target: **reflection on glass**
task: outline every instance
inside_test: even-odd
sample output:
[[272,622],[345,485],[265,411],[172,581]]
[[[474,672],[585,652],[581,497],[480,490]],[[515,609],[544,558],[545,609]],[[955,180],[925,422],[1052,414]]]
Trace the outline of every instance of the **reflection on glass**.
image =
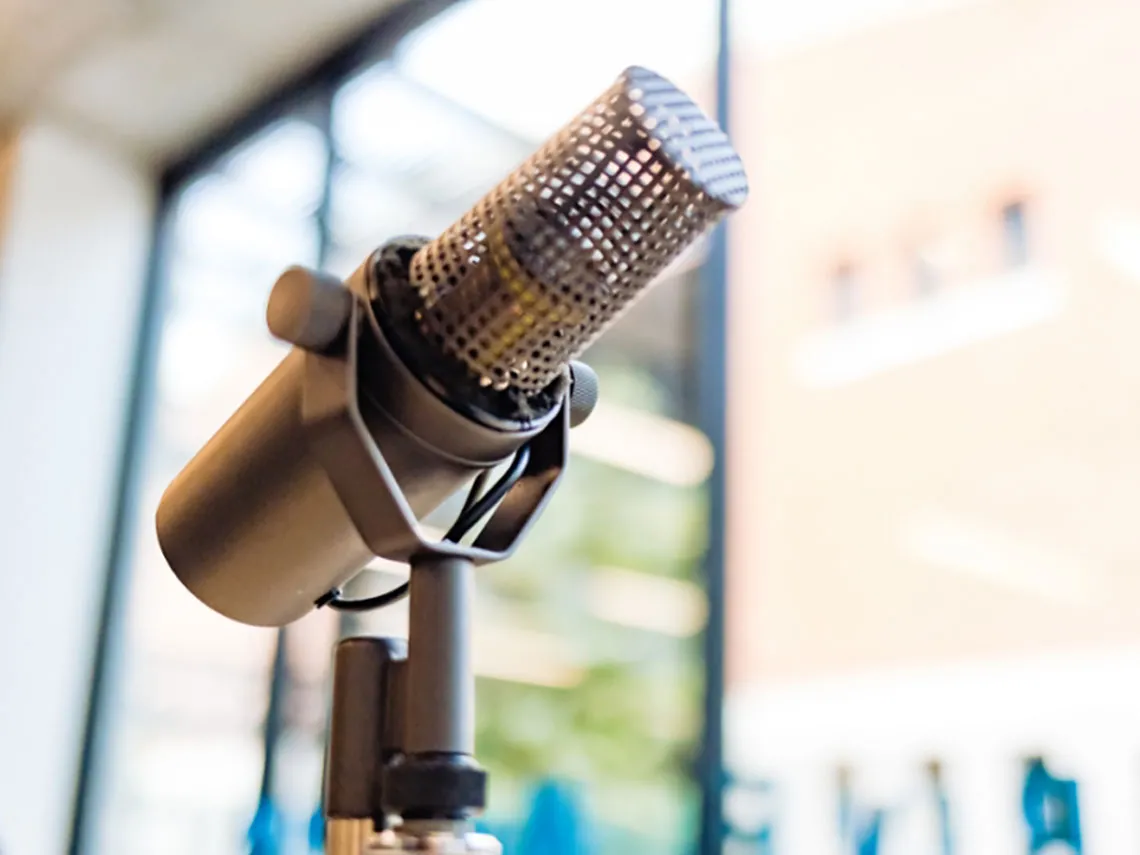
[[[737,141],[763,192],[732,224],[732,273],[728,610],[727,760],[734,780],[763,782],[779,795],[769,823],[780,854],[1126,852],[1140,849],[1139,637],[1136,628],[1140,542],[1134,520],[1140,460],[1133,395],[1140,303],[1134,254],[1140,180],[1132,165],[1140,131],[1131,108],[1140,92],[1135,50],[1140,9],[1112,0],[918,3],[814,0],[805,4],[735,2],[734,55]],[[858,263],[859,310],[840,326],[818,307],[833,304],[837,255]]]

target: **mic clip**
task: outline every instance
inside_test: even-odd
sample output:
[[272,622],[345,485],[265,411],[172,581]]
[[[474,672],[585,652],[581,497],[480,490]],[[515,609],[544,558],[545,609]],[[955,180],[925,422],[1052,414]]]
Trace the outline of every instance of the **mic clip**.
[[529,457],[525,468],[471,545],[425,539],[416,516],[362,416],[359,399],[360,341],[368,327],[375,334],[384,388],[368,397],[383,410],[434,394],[407,370],[374,325],[368,323],[370,309],[358,291],[327,275],[294,266],[281,275],[270,297],[267,319],[271,333],[304,351],[301,403],[302,421],[309,444],[364,543],[378,557],[401,562],[430,557],[466,557],[478,566],[508,558],[545,506],[565,470],[572,414],[571,397],[568,392],[554,418],[528,441]]

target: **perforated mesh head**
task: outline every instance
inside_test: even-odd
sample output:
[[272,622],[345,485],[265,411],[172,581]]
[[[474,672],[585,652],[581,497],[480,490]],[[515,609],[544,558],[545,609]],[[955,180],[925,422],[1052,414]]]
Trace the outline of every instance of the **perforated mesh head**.
[[740,159],[719,127],[671,83],[652,72],[636,67],[626,70],[613,85],[439,237],[422,248],[411,261],[410,280],[419,295],[413,319],[424,336],[466,367],[481,386],[532,394],[543,389],[623,311],[672,260],[747,196],[747,182]]

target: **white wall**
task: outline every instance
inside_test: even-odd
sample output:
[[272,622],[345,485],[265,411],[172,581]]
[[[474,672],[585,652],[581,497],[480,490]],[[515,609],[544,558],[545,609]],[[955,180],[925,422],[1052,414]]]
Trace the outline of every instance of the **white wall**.
[[146,170],[60,126],[45,122],[28,125],[18,139],[0,240],[0,630],[0,850],[6,855],[56,855],[66,848],[116,484],[155,198],[153,180]]
[[[1036,655],[958,664],[860,673],[740,687],[725,697],[726,756],[730,767],[741,776],[772,781],[778,789],[777,830],[779,855],[845,855],[837,846],[836,768],[851,767],[879,806],[905,806],[914,796],[913,776],[930,760],[942,761],[958,852],[968,855],[1014,855],[1027,850],[1020,805],[1024,758],[1043,755],[1052,773],[1078,781],[1085,855],[1135,855],[1140,844],[1140,647],[1110,649]],[[910,848],[906,855],[937,855],[937,848]],[[884,843],[882,851],[899,852]]]

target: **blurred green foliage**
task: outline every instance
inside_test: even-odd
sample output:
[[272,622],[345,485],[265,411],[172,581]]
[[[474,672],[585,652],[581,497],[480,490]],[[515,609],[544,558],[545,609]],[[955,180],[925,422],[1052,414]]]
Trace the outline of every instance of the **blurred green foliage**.
[[[491,818],[525,814],[528,786],[551,776],[584,784],[592,820],[603,826],[594,838],[599,854],[685,850],[693,844],[698,791],[690,775],[699,737],[702,684],[700,637],[680,638],[609,624],[591,613],[584,591],[593,568],[616,567],[696,581],[707,531],[705,495],[701,488],[679,488],[586,460],[574,459],[555,498],[516,556],[500,565],[481,569],[480,592],[525,623],[567,639],[581,668],[581,678],[572,687],[556,688],[484,679],[479,681],[477,705],[478,758],[491,772]],[[600,369],[606,398],[657,413],[667,408],[667,400],[649,373],[627,365]]]

